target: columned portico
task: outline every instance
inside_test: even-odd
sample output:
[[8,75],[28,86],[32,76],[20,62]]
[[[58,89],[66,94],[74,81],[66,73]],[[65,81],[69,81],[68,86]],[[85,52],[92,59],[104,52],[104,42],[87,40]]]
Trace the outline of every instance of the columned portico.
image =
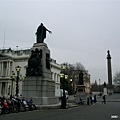
[[10,60],[4,60],[0,62],[0,76],[10,76],[11,70],[11,65],[12,61]]
[[11,86],[12,86],[10,82],[11,82],[11,77],[10,79],[11,73],[11,64],[12,66],[11,61],[13,61],[7,58],[5,58],[7,57],[3,55],[2,57],[1,55],[0,68],[0,96],[7,96],[9,92],[10,95],[11,93],[11,88],[12,90]]

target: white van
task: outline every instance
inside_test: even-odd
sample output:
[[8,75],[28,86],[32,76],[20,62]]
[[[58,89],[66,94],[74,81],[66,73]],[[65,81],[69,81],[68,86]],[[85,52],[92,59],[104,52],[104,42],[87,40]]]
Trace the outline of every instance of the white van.
[[[68,94],[68,91],[65,90],[65,93],[67,100],[69,96]],[[60,94],[62,98],[63,95],[63,89],[60,89]]]

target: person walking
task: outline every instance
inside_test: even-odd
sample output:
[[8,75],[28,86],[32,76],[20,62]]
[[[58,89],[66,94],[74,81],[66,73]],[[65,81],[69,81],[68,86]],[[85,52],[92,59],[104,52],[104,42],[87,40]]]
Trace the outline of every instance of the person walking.
[[104,94],[102,98],[103,99],[102,103],[106,104],[106,96]]

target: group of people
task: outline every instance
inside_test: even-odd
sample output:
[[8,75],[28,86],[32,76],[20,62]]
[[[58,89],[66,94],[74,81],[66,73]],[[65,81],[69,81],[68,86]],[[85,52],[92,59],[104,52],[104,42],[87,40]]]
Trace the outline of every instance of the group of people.
[[[92,95],[88,97],[87,100],[87,105],[92,105],[96,103],[97,101],[96,95],[92,96]],[[104,94],[102,97],[102,103],[106,104],[106,96]]]
[[87,105],[94,105],[92,104],[97,102],[96,95],[92,96],[91,94],[87,99]]

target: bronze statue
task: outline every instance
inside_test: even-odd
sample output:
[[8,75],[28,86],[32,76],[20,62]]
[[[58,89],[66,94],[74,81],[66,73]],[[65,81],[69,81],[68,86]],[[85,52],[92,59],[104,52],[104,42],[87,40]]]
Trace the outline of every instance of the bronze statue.
[[107,54],[108,52],[107,59],[111,59],[110,51],[108,49]]
[[107,51],[108,55],[110,55],[110,51],[109,50]]
[[38,50],[38,48],[37,48],[33,51],[32,49],[31,54],[31,55],[28,61],[28,66],[26,70],[26,76],[42,76],[42,68],[41,64],[42,54],[42,50]]
[[47,31],[52,34],[53,33],[44,26],[43,27],[43,23],[41,23],[41,24],[37,29],[36,35],[37,39],[37,43],[43,43],[45,38],[46,38],[46,31]]
[[106,87],[106,82],[104,82],[104,87]]

